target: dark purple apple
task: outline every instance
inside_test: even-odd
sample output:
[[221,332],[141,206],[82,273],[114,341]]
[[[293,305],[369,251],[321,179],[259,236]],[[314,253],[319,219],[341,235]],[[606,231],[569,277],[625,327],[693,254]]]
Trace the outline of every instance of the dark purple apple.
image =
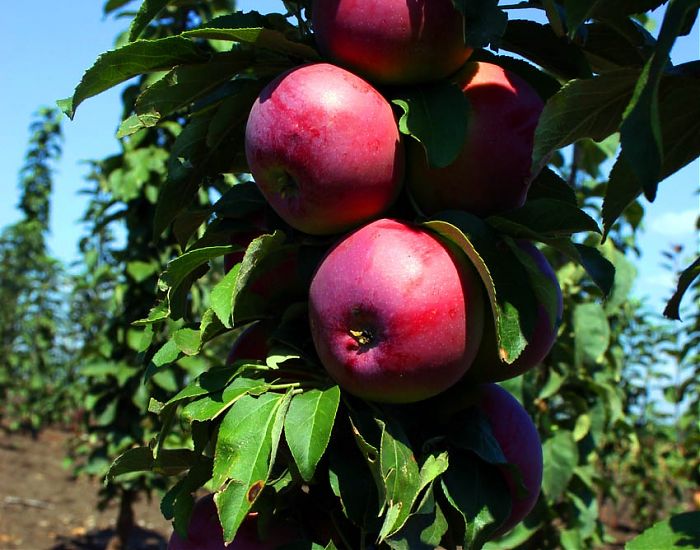
[[427,215],[448,209],[461,209],[482,217],[517,208],[525,203],[531,177],[531,160],[535,130],[544,104],[533,88],[517,75],[496,65],[483,62],[468,62],[455,78],[469,100],[470,106],[466,141],[455,161],[445,168],[430,168],[423,146],[411,139],[407,147],[407,183],[410,194],[420,209]]
[[517,245],[531,257],[537,267],[551,287],[551,291],[556,294],[557,300],[556,318],[552,318],[544,304],[538,303],[533,332],[528,342],[518,358],[511,364],[503,363],[499,356],[495,327],[493,322],[486,322],[481,345],[474,363],[465,377],[466,382],[496,382],[506,380],[518,376],[540,364],[551,350],[556,338],[563,311],[563,302],[561,290],[555,272],[543,254],[531,242],[520,240]]
[[382,219],[364,226],[339,242],[322,261],[311,282],[309,304],[311,330],[315,346],[322,364],[342,388],[359,397],[375,401],[406,403],[422,400],[442,392],[461,378],[471,364],[480,342],[483,323],[482,285],[465,254],[424,228],[391,219]]
[[231,364],[237,360],[247,359],[254,360],[265,360],[268,352],[268,346],[267,342],[270,335],[269,325],[262,321],[256,321],[244,329],[239,335],[232,347],[227,358],[227,364]]
[[311,234],[330,234],[343,232],[379,216],[393,204],[402,184],[404,172],[404,151],[392,108],[385,98],[368,83],[350,72],[330,64],[318,63],[294,68],[275,79],[263,90],[251,109],[246,129],[245,148],[250,170],[263,195],[281,218],[295,229]]
[[312,22],[317,44],[322,53],[335,62],[375,82],[389,84],[406,84],[434,80],[446,77],[458,70],[467,60],[473,51],[464,44],[464,19],[451,0],[313,0]]
[[286,526],[263,541],[259,537],[256,524],[256,518],[251,514],[243,522],[239,528],[233,541],[227,547],[224,543],[223,531],[212,493],[199,499],[194,506],[188,527],[187,539],[183,539],[174,531],[168,543],[168,550],[273,550],[284,544],[291,542],[294,538],[293,534],[290,529]]
[[527,516],[537,502],[541,489],[543,470],[543,459],[541,442],[536,428],[528,413],[510,393],[496,384],[484,384],[476,387],[476,405],[489,421],[493,435],[498,442],[508,463],[516,465],[520,472],[522,483],[527,491],[525,495],[520,494],[518,481],[508,468],[502,468],[501,472],[511,493],[512,501],[511,513],[494,536],[498,536],[510,530]]

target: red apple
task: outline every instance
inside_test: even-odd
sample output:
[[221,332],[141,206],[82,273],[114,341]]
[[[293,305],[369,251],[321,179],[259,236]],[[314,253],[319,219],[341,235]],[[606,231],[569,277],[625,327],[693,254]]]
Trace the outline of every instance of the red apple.
[[486,323],[481,346],[471,368],[465,377],[465,381],[474,382],[496,382],[506,380],[518,376],[540,364],[550,351],[556,339],[558,329],[563,311],[563,303],[561,290],[555,272],[543,254],[531,243],[527,241],[518,241],[518,246],[530,256],[539,270],[545,277],[557,297],[556,318],[552,318],[544,304],[538,304],[532,336],[518,358],[511,364],[503,363],[499,357],[497,341],[494,324],[490,322]]
[[536,92],[520,77],[496,65],[483,62],[469,62],[454,79],[462,88],[470,104],[469,116],[466,140],[456,160],[449,166],[442,168],[430,168],[423,146],[414,140],[410,140],[407,151],[407,184],[411,195],[418,206],[424,213],[431,214],[448,209],[461,209],[480,216],[488,216],[522,206],[525,202],[531,176],[531,160],[535,130],[543,107],[543,102]]
[[464,19],[451,0],[313,0],[312,22],[317,44],[322,53],[338,64],[379,83],[394,84],[414,83],[439,79],[450,75],[466,62],[473,50],[464,43]]
[[245,148],[250,170],[263,195],[282,219],[297,230],[312,234],[332,234],[348,230],[379,216],[394,202],[403,181],[404,167],[404,153],[392,107],[370,84],[346,70],[323,62],[295,68],[279,76],[263,90],[251,109],[246,129]]
[[347,391],[367,400],[402,403],[413,402],[438,394],[456,382],[469,368],[479,345],[483,322],[482,286],[466,255],[424,228],[391,219],[382,219],[364,226],[341,241],[330,251],[318,268],[311,282],[309,303],[311,332],[320,360],[331,376]]
[[499,528],[495,536],[504,534],[525,518],[535,505],[540,494],[543,471],[543,463],[542,448],[538,432],[531,418],[519,402],[508,392],[496,384],[486,384],[476,387],[476,399],[477,407],[488,419],[493,435],[498,442],[508,463],[516,465],[520,472],[522,483],[526,490],[526,495],[520,494],[518,483],[509,469],[502,467],[501,472],[511,493],[512,503],[510,515]]
[[263,541],[259,537],[256,524],[256,519],[253,515],[249,515],[240,526],[233,541],[227,547],[224,543],[223,530],[219,520],[218,513],[213,498],[213,494],[209,494],[196,502],[189,522],[187,539],[183,539],[174,531],[168,543],[168,550],[273,550],[284,544],[291,542],[295,537],[288,527],[283,528]]
[[267,341],[270,335],[269,326],[265,323],[261,321],[256,321],[244,329],[239,335],[232,347],[227,358],[227,364],[231,364],[237,360],[247,359],[254,360],[266,360],[268,349]]

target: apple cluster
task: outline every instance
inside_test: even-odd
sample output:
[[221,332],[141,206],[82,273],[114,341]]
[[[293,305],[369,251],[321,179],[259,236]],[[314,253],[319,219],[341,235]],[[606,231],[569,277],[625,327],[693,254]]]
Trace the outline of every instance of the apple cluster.
[[[538,304],[532,335],[520,356],[509,366],[501,360],[493,319],[481,277],[463,249],[414,220],[446,210],[462,210],[483,218],[523,206],[532,177],[531,166],[534,132],[544,103],[525,80],[496,64],[469,60],[473,50],[464,41],[464,19],[451,0],[317,0],[313,2],[312,25],[318,48],[326,61],[298,66],[278,76],[264,88],[251,109],[246,127],[245,150],[250,172],[270,207],[288,226],[305,235],[331,238],[335,241],[317,266],[308,289],[309,326],[319,361],[342,389],[364,400],[401,404],[420,402],[449,391],[464,391],[489,422],[507,460],[519,467],[522,478],[517,482],[505,468],[502,473],[514,499],[511,514],[499,530],[505,533],[527,515],[538,498],[542,476],[542,451],[535,425],[516,399],[494,383],[517,376],[539,364],[549,352],[555,339],[562,306],[561,292],[553,270],[540,250],[527,240],[516,243],[557,295],[558,311]],[[470,108],[465,142],[453,163],[441,168],[431,167],[422,144],[400,133],[395,110],[386,97],[395,86],[416,86],[446,79],[460,86]],[[413,217],[396,207],[397,200],[414,205]],[[528,490],[523,498],[520,483]]]

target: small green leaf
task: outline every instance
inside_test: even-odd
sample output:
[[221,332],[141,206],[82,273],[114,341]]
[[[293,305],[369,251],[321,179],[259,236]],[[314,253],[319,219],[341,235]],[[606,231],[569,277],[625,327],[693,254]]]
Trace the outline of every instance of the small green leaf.
[[576,305],[573,314],[573,328],[575,336],[575,359],[577,365],[595,364],[601,360],[609,345],[611,332],[604,308],[600,304],[593,302]]
[[143,0],[138,12],[132,21],[129,31],[129,42],[136,40],[146,27],[171,0]]
[[497,44],[505,31],[508,20],[507,13],[497,6],[499,0],[452,0],[454,5],[464,15],[464,25],[465,43],[474,49],[486,47],[490,44]]
[[314,474],[318,463],[325,452],[329,441],[340,399],[340,391],[337,385],[325,390],[311,389],[293,397],[286,416],[284,428],[284,434],[290,450],[301,475],[305,481],[310,481]]
[[450,468],[442,477],[442,488],[449,503],[462,517],[464,525],[464,541],[460,541],[464,548],[479,548],[489,539],[510,513],[511,505],[510,493],[502,475],[495,466],[485,463],[470,453],[454,453],[450,458]]
[[543,442],[543,458],[544,466],[542,487],[544,493],[550,502],[556,501],[565,491],[579,461],[579,454],[577,445],[571,432],[562,430],[557,432],[550,438]]
[[680,313],[679,311],[681,299],[696,278],[700,277],[700,256],[693,263],[682,272],[679,278],[677,288],[670,300],[668,302],[663,312],[665,316],[671,319],[680,320]]
[[700,511],[687,512],[672,516],[668,519],[657,523],[630,541],[625,546],[625,550],[648,550],[654,548],[665,549],[700,548]]
[[218,318],[227,328],[232,328],[231,317],[233,310],[234,296],[234,292],[237,282],[238,274],[240,270],[240,264],[236,264],[212,290],[210,300],[212,309]]
[[469,102],[459,86],[446,80],[436,84],[418,86],[402,90],[401,97],[395,98],[392,102],[401,108],[404,112],[399,121],[399,128],[401,132],[414,138],[423,145],[430,167],[442,168],[452,164],[461,150],[466,139],[469,119]]

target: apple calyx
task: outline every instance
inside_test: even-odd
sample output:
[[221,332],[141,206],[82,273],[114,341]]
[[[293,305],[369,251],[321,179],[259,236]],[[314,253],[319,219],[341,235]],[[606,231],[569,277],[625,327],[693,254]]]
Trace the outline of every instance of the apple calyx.
[[275,178],[277,185],[277,193],[284,199],[296,197],[299,195],[300,187],[296,180],[288,172],[284,171]]

